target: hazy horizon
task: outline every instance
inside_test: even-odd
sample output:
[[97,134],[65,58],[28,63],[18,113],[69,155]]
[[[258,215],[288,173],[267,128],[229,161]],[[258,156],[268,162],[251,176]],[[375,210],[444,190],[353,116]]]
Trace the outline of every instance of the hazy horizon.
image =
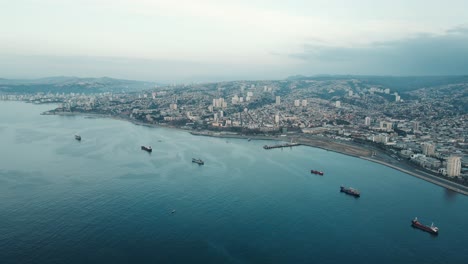
[[345,3],[338,1],[291,1],[287,3],[262,0],[222,1],[204,0],[200,1],[124,0],[119,1],[101,0],[42,0],[19,0],[5,3],[0,11],[0,32],[3,38],[0,44],[0,78],[37,78],[55,76],[99,77],[106,76],[114,78],[162,82],[217,81],[238,80],[283,79],[292,75],[364,75],[405,76],[468,75],[468,21],[464,13],[468,8],[468,1],[452,0],[441,3],[434,1],[408,1],[399,0],[391,2],[362,0]]

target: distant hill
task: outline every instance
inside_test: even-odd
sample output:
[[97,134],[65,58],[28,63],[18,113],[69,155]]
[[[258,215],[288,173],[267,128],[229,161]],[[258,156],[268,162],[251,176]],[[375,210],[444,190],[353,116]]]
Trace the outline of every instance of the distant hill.
[[468,75],[460,76],[389,76],[378,76],[332,75],[327,75],[307,76],[297,75],[288,77],[287,80],[315,80],[319,81],[332,80],[343,80],[354,79],[359,80],[366,84],[380,86],[401,92],[406,92],[422,88],[439,86],[444,85],[462,83],[468,83]]
[[58,77],[51,77],[36,79],[4,79],[0,78],[0,93],[49,93],[90,93],[113,92],[132,92],[147,89],[154,88],[157,83],[129,80],[116,79],[107,77],[95,78],[85,78],[60,76]]

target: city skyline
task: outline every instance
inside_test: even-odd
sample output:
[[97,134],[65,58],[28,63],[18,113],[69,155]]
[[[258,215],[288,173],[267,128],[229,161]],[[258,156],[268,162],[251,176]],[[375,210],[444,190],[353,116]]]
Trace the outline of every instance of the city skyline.
[[49,0],[45,1],[24,0],[6,3],[0,12],[3,22],[0,27],[4,40],[0,44],[0,68],[3,78],[33,78],[64,75],[68,76],[93,77],[108,76],[120,78],[154,81],[212,81],[246,79],[282,79],[290,75],[341,74],[376,75],[449,75],[466,74],[468,70],[468,25],[463,13],[468,7],[465,1],[449,1],[443,4],[432,1],[398,1],[390,3],[363,0],[350,3],[340,3],[336,1],[293,1],[289,3],[272,3],[268,1],[239,1],[232,3],[225,1],[170,1],[65,1]]

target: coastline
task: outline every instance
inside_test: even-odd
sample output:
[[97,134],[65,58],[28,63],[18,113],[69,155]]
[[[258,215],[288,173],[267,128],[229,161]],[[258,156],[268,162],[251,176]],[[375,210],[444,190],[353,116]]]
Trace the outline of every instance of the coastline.
[[[117,120],[131,122],[132,124],[150,127],[159,127],[175,129],[187,132],[195,136],[202,136],[224,138],[251,139],[256,140],[269,140],[286,142],[290,140],[305,146],[318,148],[358,158],[383,165],[445,188],[458,193],[468,196],[468,187],[430,174],[423,171],[408,167],[401,163],[393,164],[384,160],[384,158],[372,155],[376,151],[361,145],[349,144],[332,140],[328,138],[313,137],[309,136],[281,136],[271,137],[273,136],[245,135],[229,132],[197,131],[186,130],[179,127],[156,124],[150,124],[126,118],[104,114],[85,113],[75,112],[77,113],[63,112],[50,112],[48,111],[40,114],[43,115],[79,116],[86,116],[100,118],[109,118]],[[387,155],[379,150],[379,155]]]

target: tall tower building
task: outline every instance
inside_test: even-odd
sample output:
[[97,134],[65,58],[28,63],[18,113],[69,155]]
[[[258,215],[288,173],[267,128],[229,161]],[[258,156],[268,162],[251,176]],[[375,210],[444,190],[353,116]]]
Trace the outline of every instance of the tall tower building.
[[457,156],[451,156],[447,158],[447,175],[450,177],[460,176],[461,170],[461,157]]
[[275,116],[275,123],[278,124],[279,124],[280,118],[279,114],[278,112]]
[[281,100],[280,96],[276,96],[276,105],[280,105],[281,101]]
[[369,117],[365,117],[365,118],[364,122],[365,120],[364,124],[365,122],[365,126],[370,126],[371,124],[371,118]]
[[336,101],[335,106],[338,108],[342,107],[341,106],[341,102],[340,101]]
[[419,131],[419,122],[415,121],[413,123],[413,131]]
[[435,152],[435,145],[434,145],[430,143],[425,142],[421,144],[422,151],[424,155],[429,156],[434,156]]

